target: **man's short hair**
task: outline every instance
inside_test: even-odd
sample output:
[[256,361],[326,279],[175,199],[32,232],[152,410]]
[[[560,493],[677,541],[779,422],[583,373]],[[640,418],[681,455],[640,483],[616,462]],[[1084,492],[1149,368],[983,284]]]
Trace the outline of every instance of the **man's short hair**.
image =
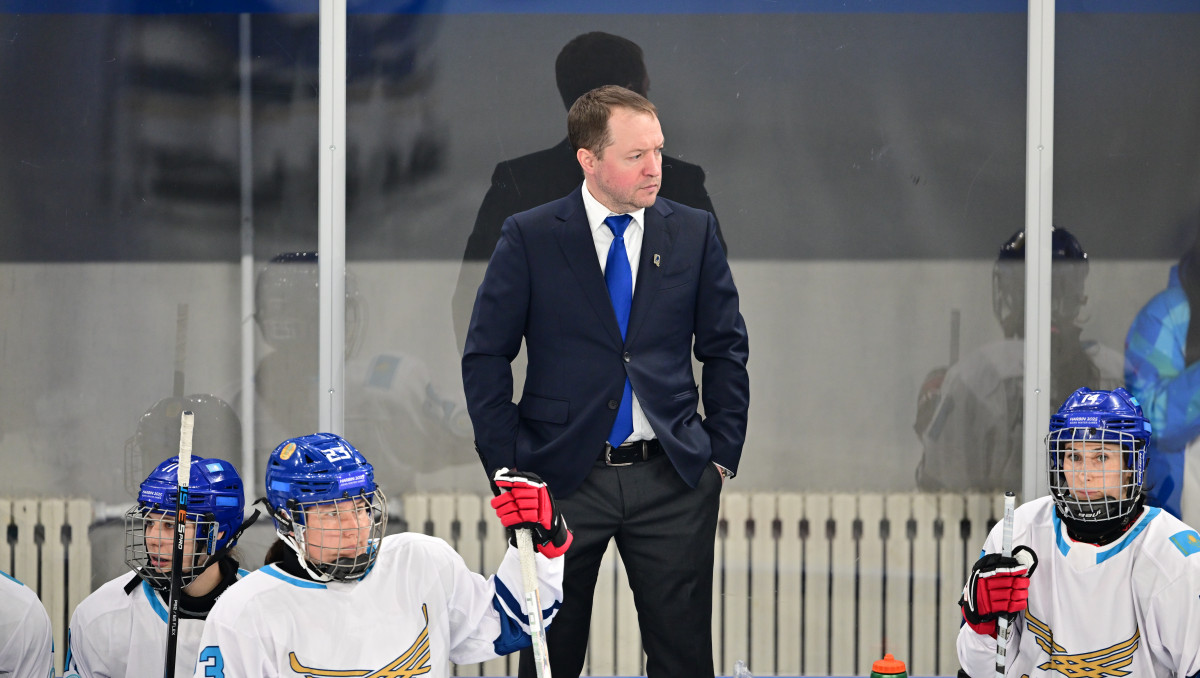
[[607,85],[589,91],[579,97],[568,111],[568,138],[574,151],[586,148],[598,157],[602,156],[602,150],[613,142],[608,125],[613,109],[624,108],[658,117],[655,106],[643,96],[631,90],[616,85]]
[[602,32],[589,32],[575,37],[562,48],[555,62],[556,82],[565,107],[569,109],[580,95],[604,85],[618,85],[638,93],[644,97],[648,95],[649,79],[643,59],[643,51],[637,44],[625,38]]

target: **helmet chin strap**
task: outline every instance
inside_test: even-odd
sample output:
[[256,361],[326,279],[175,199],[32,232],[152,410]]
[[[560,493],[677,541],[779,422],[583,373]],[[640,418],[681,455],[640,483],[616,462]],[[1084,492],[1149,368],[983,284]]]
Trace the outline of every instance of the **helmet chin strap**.
[[[312,561],[305,555],[304,550],[292,534],[276,533],[297,556],[298,564],[314,581],[327,582],[336,580],[359,579],[368,571],[372,561],[370,550],[353,557],[340,557],[333,563],[316,563]],[[340,572],[345,573],[345,576],[334,576]]]
[[[279,539],[287,545],[295,554],[299,565],[308,576],[314,581],[327,582],[332,580],[332,576],[326,573],[316,571],[311,567],[302,544],[304,526],[297,526],[288,510],[281,507],[273,512],[273,517],[276,523],[276,533]],[[259,499],[265,505],[270,506],[264,499]],[[297,535],[298,531],[301,536]]]
[[1138,495],[1134,500],[1134,509],[1122,516],[1105,520],[1091,521],[1084,521],[1073,518],[1065,514],[1061,507],[1056,505],[1055,509],[1067,530],[1068,536],[1077,541],[1103,546],[1113,542],[1122,536],[1132,523],[1136,521],[1141,515],[1145,500],[1145,493],[1138,489]]
[[249,518],[245,519],[235,532],[226,542],[225,546],[212,555],[205,566],[206,568],[213,563],[225,558],[234,547],[245,530],[255,523],[262,513],[256,508]]
[[329,574],[324,572],[319,572],[313,569],[303,549],[296,541],[293,535],[281,532],[277,532],[278,535],[289,547],[296,554],[299,566],[315,581],[324,582],[332,581],[333,577]]

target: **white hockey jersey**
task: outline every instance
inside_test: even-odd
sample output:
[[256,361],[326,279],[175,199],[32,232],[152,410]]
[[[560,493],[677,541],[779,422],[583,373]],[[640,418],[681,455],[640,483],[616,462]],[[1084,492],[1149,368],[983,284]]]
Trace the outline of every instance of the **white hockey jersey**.
[[[1008,647],[1007,676],[1112,678],[1187,677],[1200,673],[1200,534],[1159,508],[1147,508],[1119,541],[1100,547],[1071,540],[1056,513],[1051,497],[1042,497],[1015,510],[1012,545],[1027,545],[1037,554],[1038,564],[1031,576],[1028,609],[1017,618]],[[962,669],[975,678],[994,675],[996,639],[974,633],[965,623],[960,630],[957,646]],[[1000,553],[1002,524],[997,524],[985,541],[984,552]]]
[[7,678],[45,678],[54,676],[53,665],[53,639],[51,623],[46,611],[37,595],[19,581],[0,571],[0,676]]
[[[68,678],[74,673],[83,678],[157,678],[163,676],[166,653],[167,625],[168,614],[166,598],[143,580],[129,595],[124,589],[134,574],[126,573],[105,583],[77,606],[70,620],[66,661]],[[176,648],[176,676],[190,676],[195,666],[204,620],[181,617]],[[239,570],[239,576],[246,576],[246,570]]]
[[[320,583],[294,577],[275,565],[264,566],[228,590],[217,602],[207,620],[195,675],[199,678],[305,676],[422,676],[426,678],[448,678],[450,662],[461,664],[484,661],[529,645],[518,551],[510,547],[496,575],[486,579],[470,570],[462,559],[445,541],[424,535],[403,533],[384,537],[373,569],[359,581]],[[563,558],[549,559],[536,555],[542,609],[547,625],[561,606]]]
[[[1020,487],[1023,459],[1022,423],[1024,412],[1023,382],[1024,370],[1024,342],[1019,339],[1007,339],[983,345],[947,370],[938,393],[939,401],[927,427],[918,433],[924,449],[922,461],[917,471],[918,487],[930,491],[989,491]],[[1086,341],[1080,344],[1084,354],[1098,371],[1098,377],[1061,375],[1060,381],[1074,385],[1087,383],[1090,387],[1110,390],[1124,385],[1124,357],[1122,353],[1094,342]]]

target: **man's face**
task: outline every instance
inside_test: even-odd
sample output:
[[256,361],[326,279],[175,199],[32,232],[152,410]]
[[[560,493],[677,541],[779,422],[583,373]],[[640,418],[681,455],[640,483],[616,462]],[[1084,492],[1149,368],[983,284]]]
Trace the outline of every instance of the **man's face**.
[[366,553],[372,526],[372,510],[364,498],[356,498],[320,504],[305,508],[305,541],[307,555],[311,561],[334,564],[341,558],[354,558]]
[[1123,453],[1119,444],[1111,442],[1091,441],[1074,441],[1067,444],[1066,449],[1062,451],[1062,471],[1065,477],[1066,486],[1076,499],[1084,501],[1097,501],[1109,498],[1118,499],[1124,498],[1126,494],[1125,487],[1132,483],[1132,472],[1124,469],[1122,461]]
[[586,149],[579,149],[577,156],[584,172],[588,187],[595,198],[614,213],[623,214],[653,205],[661,184],[662,151],[664,140],[659,121],[655,115],[619,107],[613,110],[608,123],[609,134],[613,141],[597,155]]

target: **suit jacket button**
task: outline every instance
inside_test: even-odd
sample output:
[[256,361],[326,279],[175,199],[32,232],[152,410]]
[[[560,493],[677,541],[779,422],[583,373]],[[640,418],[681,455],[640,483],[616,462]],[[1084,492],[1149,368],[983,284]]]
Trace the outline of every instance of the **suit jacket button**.
[[631,362],[631,353],[627,352],[623,354],[623,360],[627,363]]
[[619,402],[616,400],[610,400],[607,405],[610,410],[616,410],[619,406]]

